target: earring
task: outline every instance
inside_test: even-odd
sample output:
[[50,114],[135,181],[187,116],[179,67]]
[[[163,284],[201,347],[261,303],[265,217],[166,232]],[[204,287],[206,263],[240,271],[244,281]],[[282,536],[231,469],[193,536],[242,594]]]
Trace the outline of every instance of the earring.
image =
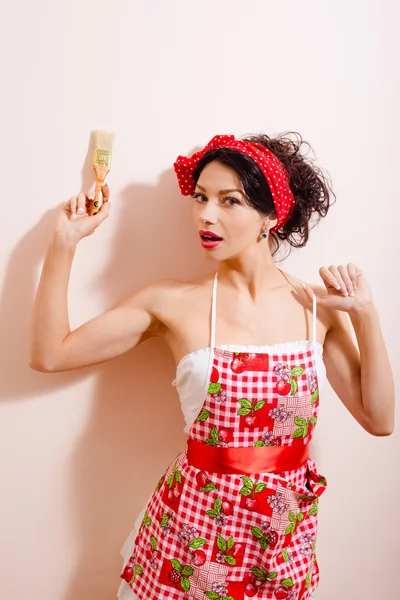
[[262,238],[264,239],[268,237],[268,229],[265,229],[261,235]]

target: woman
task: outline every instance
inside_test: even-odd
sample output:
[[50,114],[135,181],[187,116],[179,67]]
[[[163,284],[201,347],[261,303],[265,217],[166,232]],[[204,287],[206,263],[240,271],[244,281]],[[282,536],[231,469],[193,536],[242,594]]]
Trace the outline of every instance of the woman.
[[[319,580],[316,546],[318,499],[327,486],[309,455],[309,444],[317,422],[320,392],[326,376],[353,417],[372,435],[391,435],[395,411],[393,378],[372,295],[362,271],[353,264],[320,268],[323,286],[306,285],[279,269],[272,259],[281,241],[300,248],[307,242],[311,226],[330,209],[330,187],[321,171],[300,153],[302,142],[284,137],[253,136],[240,141],[231,136],[215,136],[204,149],[189,158],[179,156],[174,166],[183,195],[192,195],[194,222],[204,254],[219,263],[216,273],[187,282],[165,280],[150,284],[115,307],[71,332],[68,324],[67,291],[70,268],[78,240],[92,233],[109,214],[109,189],[104,186],[105,203],[97,216],[88,217],[89,199],[82,194],[70,199],[59,216],[44,264],[33,312],[31,335],[31,368],[47,372],[64,371],[110,360],[152,336],[159,336],[167,342],[177,362],[176,384],[185,416],[188,447],[178,455],[164,473],[123,549],[124,561],[119,597],[124,600],[179,599],[186,597],[237,600],[247,597],[300,600],[311,598]],[[346,314],[350,317],[359,346],[354,346]]]

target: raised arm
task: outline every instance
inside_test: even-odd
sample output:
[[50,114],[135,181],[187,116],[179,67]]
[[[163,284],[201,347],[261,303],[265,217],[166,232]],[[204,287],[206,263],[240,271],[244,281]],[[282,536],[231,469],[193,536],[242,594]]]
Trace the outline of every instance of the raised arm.
[[[395,391],[393,375],[376,307],[372,299],[372,295],[365,277],[360,268],[350,262],[347,267],[343,265],[320,268],[320,274],[324,281],[326,290],[315,289],[320,306],[325,306],[330,310],[331,322],[324,346],[324,361],[326,365],[328,378],[333,388],[347,409],[366,431],[373,435],[380,436],[390,435],[394,428]],[[351,321],[357,341],[358,349],[354,343],[349,320]]]
[[59,216],[47,251],[31,316],[29,343],[29,362],[32,369],[44,372],[66,371],[107,361],[121,354],[157,333],[162,325],[155,315],[157,305],[160,301],[160,292],[168,286],[168,282],[160,282],[152,284],[133,294],[116,307],[92,319],[73,331],[70,330],[67,301],[68,287],[72,263],[78,241],[84,237],[91,234],[108,215],[108,187],[104,186],[103,190],[105,202],[97,215],[88,217],[89,203],[83,194],[70,199]]

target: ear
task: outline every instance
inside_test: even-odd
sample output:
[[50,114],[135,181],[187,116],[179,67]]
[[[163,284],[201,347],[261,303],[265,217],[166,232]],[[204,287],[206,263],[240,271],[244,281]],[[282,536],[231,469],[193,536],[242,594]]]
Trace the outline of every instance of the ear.
[[268,217],[264,225],[270,229],[271,229],[277,224],[278,220],[278,218],[272,218]]

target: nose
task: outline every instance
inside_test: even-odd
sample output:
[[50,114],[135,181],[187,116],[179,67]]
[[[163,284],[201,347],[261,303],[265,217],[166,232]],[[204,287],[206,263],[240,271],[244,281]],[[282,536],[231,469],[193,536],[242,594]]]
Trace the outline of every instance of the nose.
[[203,222],[208,223],[215,223],[218,219],[218,207],[217,203],[209,200],[207,202],[203,203],[200,207],[199,215]]

